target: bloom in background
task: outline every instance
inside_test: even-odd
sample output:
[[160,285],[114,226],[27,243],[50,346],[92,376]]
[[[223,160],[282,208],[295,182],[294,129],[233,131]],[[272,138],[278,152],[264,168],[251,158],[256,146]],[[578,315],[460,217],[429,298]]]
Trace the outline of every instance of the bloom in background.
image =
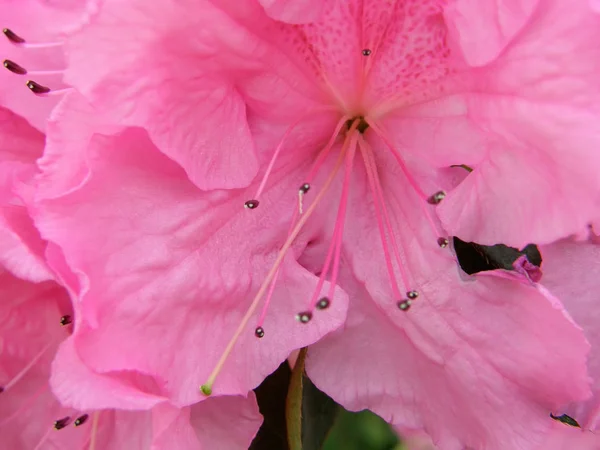
[[[92,372],[80,360],[69,337],[76,322],[69,294],[55,279],[55,273],[49,266],[60,270],[61,280],[75,295],[79,288],[79,281],[64,264],[61,252],[57,247],[42,240],[29,215],[35,185],[36,159],[42,155],[44,136],[18,116],[5,109],[0,109],[0,170],[2,182],[0,186],[0,284],[0,431],[3,448],[18,449],[73,449],[88,448],[114,449],[133,448],[196,449],[209,448],[246,449],[262,422],[253,393],[246,397],[218,397],[190,407],[177,408],[157,392],[155,384],[142,374],[134,371],[106,375]],[[70,389],[69,382],[78,385],[77,395],[63,397],[62,404],[54,395]],[[54,366],[54,381],[50,384],[51,364]],[[87,402],[95,408],[82,407]]]
[[[196,386],[203,380],[203,394],[245,394],[294,349],[320,341],[310,349],[306,369],[316,385],[349,409],[371,408],[397,427],[425,430],[440,448],[538,449],[557,424],[548,415],[590,395],[586,370],[587,340],[554,296],[525,275],[499,271],[468,277],[457,266],[449,237],[520,246],[529,242],[546,243],[579,231],[597,216],[599,120],[600,18],[588,1],[522,0],[499,7],[496,1],[352,1],[158,0],[105,0],[86,26],[66,37],[66,82],[74,88],[53,111],[37,186],[34,218],[43,235],[65,259],[52,258],[51,266],[63,279],[75,272],[76,328],[55,362],[51,385],[61,401],[85,409],[103,407],[99,398],[79,396],[88,376],[69,375],[74,356],[83,368],[112,380],[134,370],[143,380],[140,390],[182,407],[204,400]],[[56,94],[51,87],[33,90],[43,97]]]
[[[50,367],[59,344],[67,338],[73,321],[73,314],[67,292],[55,282],[34,283],[20,279],[3,269],[0,273],[0,315],[2,322],[0,329],[0,429],[3,448],[18,449],[125,449],[209,449],[222,448],[243,450],[247,449],[261,422],[254,397],[217,397],[193,406],[181,409],[168,404],[166,399],[144,393],[143,388],[148,388],[147,380],[135,373],[123,373],[117,378],[90,372],[77,358],[68,340],[63,343],[59,352],[58,361],[69,372],[56,374],[59,379],[53,387],[55,392],[61,392],[60,378],[67,378],[66,382],[77,382],[80,389],[77,397],[67,405],[58,402],[49,385]],[[98,406],[97,410],[79,409],[73,405],[82,403],[83,398],[93,398]]]

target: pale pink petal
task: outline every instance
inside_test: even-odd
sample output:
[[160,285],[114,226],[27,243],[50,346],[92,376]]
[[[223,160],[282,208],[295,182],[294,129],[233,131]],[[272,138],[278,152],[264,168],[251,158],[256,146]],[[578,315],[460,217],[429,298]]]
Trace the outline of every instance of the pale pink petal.
[[[178,404],[189,404],[203,399],[197,388],[208,376],[266,274],[286,236],[289,218],[296,207],[298,186],[302,183],[301,175],[287,166],[276,173],[256,212],[242,206],[252,193],[243,191],[202,193],[189,181],[181,168],[158,152],[141,130],[129,130],[116,137],[95,136],[86,151],[91,174],[86,183],[71,193],[40,203],[37,218],[45,236],[62,247],[67,262],[81,278],[81,323],[74,336],[75,349],[81,360],[97,372],[137,371],[155,379],[158,387]],[[345,316],[346,298],[342,291],[331,308],[315,317],[308,325],[295,321],[295,314],[304,310],[318,279],[298,265],[290,253],[285,260],[264,325],[265,338],[255,338],[256,314],[236,346],[215,386],[214,393],[245,394],[278,366],[292,350],[312,343],[341,324]],[[81,389],[64,371],[64,388],[56,394],[65,401]],[[296,244],[300,249],[313,236],[308,228]]]
[[469,117],[492,137],[496,136],[497,140],[487,146],[489,160],[481,163],[460,187],[441,204],[439,210],[443,222],[449,232],[467,240],[488,244],[500,242],[519,247],[531,242],[546,243],[579,231],[596,216],[598,192],[600,185],[597,168],[600,164],[600,130],[597,126],[600,115],[600,47],[590,44],[600,39],[600,16],[591,13],[586,2],[565,3],[559,0],[541,0],[527,25],[497,59],[474,73],[477,79],[467,98]]
[[594,398],[582,404],[576,405],[566,411],[556,411],[555,414],[559,415],[566,412],[578,421],[584,429],[600,430],[600,330],[598,326],[600,322],[600,292],[599,288],[600,272],[600,245],[589,242],[578,242],[566,240],[541,247],[543,276],[540,282],[545,286],[562,301],[572,317],[583,329],[586,336],[592,347],[588,363],[590,374],[593,379]]

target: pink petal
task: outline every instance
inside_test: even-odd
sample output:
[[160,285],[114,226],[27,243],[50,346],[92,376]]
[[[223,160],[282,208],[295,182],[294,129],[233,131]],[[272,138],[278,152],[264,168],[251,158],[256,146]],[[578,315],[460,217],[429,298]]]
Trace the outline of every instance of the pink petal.
[[259,0],[260,4],[264,7],[268,15],[274,19],[293,24],[298,24],[312,22],[316,21],[321,15],[325,7],[329,5],[327,0]]
[[[158,389],[179,404],[189,404],[202,399],[198,389],[214,366],[286,237],[289,218],[295,206],[302,173],[286,167],[275,174],[257,212],[242,207],[251,193],[238,191],[203,193],[190,183],[182,169],[157,151],[141,130],[129,130],[116,137],[95,136],[86,154],[91,174],[85,184],[68,194],[41,202],[37,216],[44,235],[61,247],[69,264],[81,277],[81,324],[74,336],[74,346],[80,358],[94,371],[105,373],[136,371],[155,379]],[[345,317],[346,297],[340,290],[338,301],[308,324],[297,323],[295,314],[306,309],[308,299],[316,285],[317,278],[298,265],[291,254],[285,259],[264,326],[267,335],[262,339],[254,338],[254,325],[243,334],[215,385],[214,393],[243,394],[255,386],[295,349],[312,343],[341,324]],[[54,386],[59,398],[70,404],[72,395],[80,390],[77,380],[69,380],[68,370],[63,370],[65,391]],[[312,236],[307,232],[297,242],[300,249]]]
[[[207,2],[175,2],[168,0],[151,3],[140,1],[123,2],[107,0],[91,26],[86,27],[69,40],[69,66],[67,80],[92,98],[92,103],[112,112],[114,121],[121,124],[145,127],[159,149],[182,165],[190,177],[202,189],[246,187],[257,173],[258,165],[246,118],[246,106],[237,86],[237,78],[252,68],[257,39]],[[243,63],[236,68],[233,63]]]
[[[510,441],[511,448],[534,449],[554,422],[548,415],[562,405],[589,395],[586,358],[589,347],[581,331],[570,319],[558,301],[520,276],[503,272],[469,277],[462,273],[448,248],[442,250],[437,244],[437,235],[425,219],[423,208],[403,176],[390,170],[380,172],[383,190],[408,282],[405,286],[396,265],[395,275],[402,291],[415,289],[420,294],[408,311],[400,311],[384,264],[383,251],[372,208],[371,196],[362,177],[357,176],[352,185],[352,221],[347,224],[344,238],[347,270],[340,284],[352,299],[346,326],[310,347],[307,365],[308,374],[318,387],[350,410],[371,409],[395,425],[427,432],[441,449],[484,448],[502,449]],[[390,160],[381,156],[377,167],[390,167]]]
[[0,264],[18,276],[33,281],[45,281],[53,278],[44,260],[45,243],[41,238],[29,215],[27,204],[31,202],[33,183],[33,177],[37,170],[35,164],[37,158],[41,155],[44,143],[44,137],[23,119],[6,109],[0,107]]
[[600,144],[600,132],[596,126],[600,113],[600,81],[596,74],[600,71],[600,48],[590,44],[600,39],[600,16],[591,14],[585,2],[570,4],[555,0],[542,0],[527,25],[496,60],[478,71],[474,93],[467,96],[469,115],[479,127],[497,135],[497,141],[487,146],[489,156],[439,208],[442,221],[449,232],[464,239],[490,244],[499,242],[520,247],[530,242],[545,243],[572,234],[585,227],[596,216],[598,192],[600,184],[597,174],[600,158],[597,149]]
[[540,0],[458,0],[450,4],[444,13],[451,35],[455,41],[459,43],[463,55],[470,64],[477,66],[483,65],[495,59],[515,38],[518,33],[526,26],[538,4]]
[[[598,280],[600,280],[600,245],[589,242],[578,242],[565,240],[541,247],[543,276],[541,282],[545,286],[562,301],[572,317],[583,329],[586,336],[592,347],[588,363],[590,373],[593,379],[594,398],[579,405],[575,405],[566,412],[577,420],[584,429],[600,430],[600,331],[598,327],[600,320],[600,312],[598,308]],[[555,414],[562,413],[556,410]]]
[[262,422],[262,417],[259,412],[254,394],[250,392],[247,398],[239,397],[221,397],[211,398],[206,401],[191,406],[191,412],[190,421],[202,446],[207,450],[221,448],[235,450],[244,450],[248,449]]

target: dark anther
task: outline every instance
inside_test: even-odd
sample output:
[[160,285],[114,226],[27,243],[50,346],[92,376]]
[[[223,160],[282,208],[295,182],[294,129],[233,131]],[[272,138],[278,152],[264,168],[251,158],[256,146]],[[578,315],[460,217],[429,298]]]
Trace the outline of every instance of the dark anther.
[[11,30],[7,28],[4,28],[3,31],[4,35],[12,42],[18,44],[24,43],[26,41]]
[[57,431],[58,430],[62,429],[68,425],[70,418],[71,417],[67,416],[63,418],[55,421],[54,423],[54,427]]
[[14,62],[10,60],[4,60],[3,63],[4,67],[10,71],[14,73],[19,75],[23,75],[27,74],[27,70],[21,66]]
[[329,307],[330,303],[330,300],[326,297],[322,297],[317,303],[316,307],[320,310],[323,310]]
[[438,245],[442,248],[446,248],[449,244],[449,243],[448,239],[441,237],[437,240]]
[[446,194],[444,191],[438,191],[427,199],[428,203],[433,204],[431,205],[436,205],[438,204],[445,198]]
[[254,209],[258,207],[259,203],[259,201],[257,200],[249,200],[245,202],[244,206],[249,209]]
[[4,387],[0,386],[0,394],[4,392]]
[[405,311],[409,310],[411,306],[411,301],[406,299],[398,302],[397,305],[400,310]]
[[256,337],[260,338],[264,337],[265,333],[263,328],[262,327],[258,327],[255,329],[255,333],[254,333]]
[[51,89],[36,82],[31,80],[27,81],[27,86],[33,93],[38,94],[43,94],[47,93],[51,91]]
[[312,313],[307,311],[308,312],[302,312],[296,315],[296,318],[299,322],[304,323],[308,323],[312,318]]
[[372,51],[369,49],[363,49],[362,51],[362,55],[364,56],[368,56],[371,55]]
[[412,300],[417,299],[419,295],[418,291],[414,290],[410,290],[412,291],[407,292],[407,297]]
[[85,423],[88,419],[88,414],[83,414],[85,415],[80,416],[74,421],[74,425],[77,426],[79,426]]
[[461,168],[469,172],[472,172],[473,170],[474,169],[469,166],[464,164],[459,164],[461,165],[452,165],[449,167],[456,168]]
[[367,121],[361,116],[347,120],[346,122],[346,126],[349,131],[352,126],[352,124],[356,122],[358,120],[359,122],[356,128],[359,133],[364,134],[364,133],[369,127],[369,125]]
[[69,315],[65,315],[60,318],[60,323],[63,327],[72,323],[72,317]]
[[550,416],[553,419],[561,422],[574,427],[580,427],[579,423],[573,418],[566,414],[564,414],[560,416],[556,416],[551,413]]
[[305,183],[300,186],[299,191],[304,194],[306,194],[310,189],[310,185],[309,183]]

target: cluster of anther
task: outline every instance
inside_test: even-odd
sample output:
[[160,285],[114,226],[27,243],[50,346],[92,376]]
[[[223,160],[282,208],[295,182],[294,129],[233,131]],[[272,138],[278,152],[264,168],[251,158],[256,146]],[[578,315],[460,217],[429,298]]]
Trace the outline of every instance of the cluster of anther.
[[[25,75],[29,72],[25,68],[13,61],[7,59],[3,61],[3,66],[9,71],[18,75]],[[36,94],[45,94],[50,92],[52,90],[48,87],[40,84],[32,80],[28,80],[26,84],[31,91]],[[15,44],[21,44],[25,43],[25,39],[19,36],[11,30],[7,28],[3,28],[3,33],[7,38],[10,41]]]
[[409,310],[412,304],[412,301],[417,299],[419,295],[419,294],[416,290],[412,290],[406,293],[407,298],[400,300],[397,304],[398,308],[403,311],[405,311]]
[[[66,416],[66,417],[59,419],[54,422],[54,429],[59,430],[63,429],[64,428],[68,425],[69,425],[71,418],[70,416]],[[88,414],[84,414],[74,419],[76,420],[72,423],[77,427],[83,424],[88,420],[89,416]]]
[[[305,311],[297,314],[295,319],[302,323],[309,323],[312,318],[313,314],[309,311]],[[317,302],[316,307],[318,310],[322,310],[327,309],[330,305],[330,301],[328,297],[323,297]]]

